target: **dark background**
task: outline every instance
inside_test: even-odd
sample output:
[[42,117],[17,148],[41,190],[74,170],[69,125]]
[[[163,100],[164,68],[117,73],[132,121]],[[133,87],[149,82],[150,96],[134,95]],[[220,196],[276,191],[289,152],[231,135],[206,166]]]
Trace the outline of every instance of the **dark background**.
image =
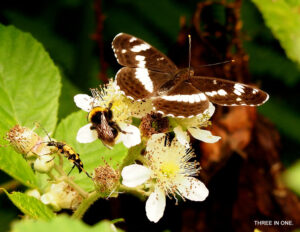
[[[111,47],[111,42],[115,35],[121,32],[132,34],[145,40],[163,52],[170,55],[176,62],[178,36],[182,28],[183,20],[186,27],[190,27],[192,17],[199,1],[189,0],[184,1],[174,0],[149,1],[141,0],[120,0],[94,1],[88,0],[18,1],[0,1],[0,23],[7,25],[11,24],[24,31],[31,33],[36,39],[42,43],[56,64],[61,70],[63,86],[59,114],[59,120],[77,109],[72,100],[76,93],[88,92],[90,87],[95,87],[108,77],[113,77],[120,67],[115,60]],[[244,0],[241,9],[241,19],[243,23],[241,34],[245,51],[250,56],[249,67],[252,82],[257,84],[271,96],[270,100],[264,105],[259,108],[259,112],[271,120],[276,126],[280,133],[281,138],[280,157],[287,168],[299,158],[300,149],[300,120],[299,113],[300,85],[300,73],[297,65],[288,59],[279,44],[265,24],[259,11],[250,0]],[[176,206],[174,200],[168,201],[165,215],[158,224],[149,223],[145,215],[144,203],[132,196],[120,195],[120,200],[115,199],[98,201],[88,212],[83,219],[88,223],[93,224],[102,219],[124,218],[126,222],[118,225],[129,231],[161,231],[165,230],[176,231],[183,230],[183,221],[194,220],[192,212],[194,208],[204,207],[214,198],[220,199],[221,204],[214,207],[232,207],[228,203],[237,196],[234,190],[237,169],[231,168],[241,162],[240,156],[233,156],[225,167],[214,176],[208,186],[211,191],[209,198],[204,203],[186,202]],[[0,197],[0,231],[7,231],[11,221],[19,217],[20,213],[2,193]],[[210,20],[217,20],[222,23],[226,23],[226,14],[222,6],[215,6],[202,16]],[[218,218],[218,222],[211,221],[211,227],[216,231],[227,231],[222,229],[227,223],[227,228],[231,228],[231,215],[223,214]],[[1,172],[1,180],[4,184],[10,178]],[[210,57],[211,63],[223,61],[215,57]],[[219,180],[219,176],[228,178],[228,183]],[[248,219],[251,224],[253,219]]]

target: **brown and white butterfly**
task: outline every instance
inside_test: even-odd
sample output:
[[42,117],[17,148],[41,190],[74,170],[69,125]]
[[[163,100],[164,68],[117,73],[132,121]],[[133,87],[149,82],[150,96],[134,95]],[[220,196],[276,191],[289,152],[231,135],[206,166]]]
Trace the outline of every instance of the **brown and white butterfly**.
[[169,58],[153,47],[144,41],[131,35],[123,33],[119,33],[114,39],[112,43],[112,47],[117,60],[119,64],[126,67],[121,68],[116,75],[116,82],[120,89],[126,96],[135,100],[152,99],[153,104],[156,111],[168,116],[177,117],[192,117],[201,114],[207,110],[210,102],[220,105],[227,106],[257,106],[266,102],[269,97],[267,93],[251,86],[240,83],[222,79],[200,76],[195,76],[188,68],[184,69],[178,69],[174,63]]

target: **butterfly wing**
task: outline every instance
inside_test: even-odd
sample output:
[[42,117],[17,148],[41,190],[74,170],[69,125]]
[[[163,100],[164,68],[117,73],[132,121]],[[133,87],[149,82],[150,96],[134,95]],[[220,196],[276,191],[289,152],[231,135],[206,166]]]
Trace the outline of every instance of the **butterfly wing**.
[[168,73],[174,73],[177,69],[176,65],[166,56],[150,45],[144,41],[131,35],[123,33],[119,33],[113,40],[112,45],[113,50],[117,60],[120,65],[133,68],[144,68],[149,69],[153,71]]
[[169,90],[165,95],[159,96],[154,98],[153,103],[154,106],[157,111],[167,116],[176,117],[183,117],[181,118],[192,117],[204,113],[208,109],[209,105],[208,99],[204,93],[192,86],[192,84],[186,81],[182,81]]
[[202,92],[208,97],[209,101],[219,105],[228,106],[238,106],[242,105],[253,106],[257,106],[261,105],[267,101],[269,97],[267,93],[257,88],[247,85],[236,82],[231,81],[222,79],[198,76],[193,76],[189,80],[193,86]]
[[172,79],[172,74],[153,71],[147,69],[141,68],[131,68],[125,67],[120,69],[116,75],[116,80],[117,84],[127,97],[133,98],[135,100],[146,99],[156,94],[159,89],[163,84]]

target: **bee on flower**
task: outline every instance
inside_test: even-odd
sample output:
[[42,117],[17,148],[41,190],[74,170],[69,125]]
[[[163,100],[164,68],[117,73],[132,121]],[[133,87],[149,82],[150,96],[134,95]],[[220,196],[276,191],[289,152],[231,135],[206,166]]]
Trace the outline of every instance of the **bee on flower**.
[[163,215],[166,203],[166,195],[170,198],[173,197],[177,200],[177,196],[194,201],[204,201],[208,195],[208,190],[204,184],[194,177],[198,174],[200,168],[198,163],[190,161],[194,156],[194,154],[191,149],[188,149],[179,142],[178,138],[174,138],[167,146],[166,139],[167,139],[165,134],[153,134],[148,141],[144,158],[145,158],[144,165],[134,164],[124,167],[121,173],[123,179],[122,184],[128,187],[137,187],[147,183],[147,186],[150,186],[151,193],[146,202],[146,214],[149,220],[153,222],[158,222]]
[[92,97],[85,94],[79,94],[74,97],[74,100],[77,106],[88,113],[88,124],[79,129],[77,136],[77,140],[81,143],[89,143],[99,139],[103,142],[103,144],[110,148],[115,144],[121,142],[128,148],[136,145],[141,142],[140,133],[139,129],[131,124],[133,116],[139,118],[151,111],[152,107],[151,103],[147,102],[142,102],[133,101],[122,94],[122,93],[118,88],[115,82],[110,81],[105,87],[99,90],[97,89],[92,89]]

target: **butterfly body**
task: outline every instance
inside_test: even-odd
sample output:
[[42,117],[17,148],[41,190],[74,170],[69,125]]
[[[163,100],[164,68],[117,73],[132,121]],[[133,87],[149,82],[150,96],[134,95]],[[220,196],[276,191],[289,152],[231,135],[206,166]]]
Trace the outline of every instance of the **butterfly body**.
[[258,89],[251,86],[236,82],[215,78],[199,76],[194,76],[194,72],[190,68],[182,69],[178,69],[174,63],[166,56],[144,41],[131,35],[120,33],[113,40],[112,45],[117,61],[123,66],[116,75],[117,84],[127,97],[136,100],[151,99],[156,111],[167,116],[176,117],[192,117],[203,113],[209,108],[209,102],[221,105],[230,106],[236,106],[240,105],[255,106],[260,105],[268,100],[268,94]]

